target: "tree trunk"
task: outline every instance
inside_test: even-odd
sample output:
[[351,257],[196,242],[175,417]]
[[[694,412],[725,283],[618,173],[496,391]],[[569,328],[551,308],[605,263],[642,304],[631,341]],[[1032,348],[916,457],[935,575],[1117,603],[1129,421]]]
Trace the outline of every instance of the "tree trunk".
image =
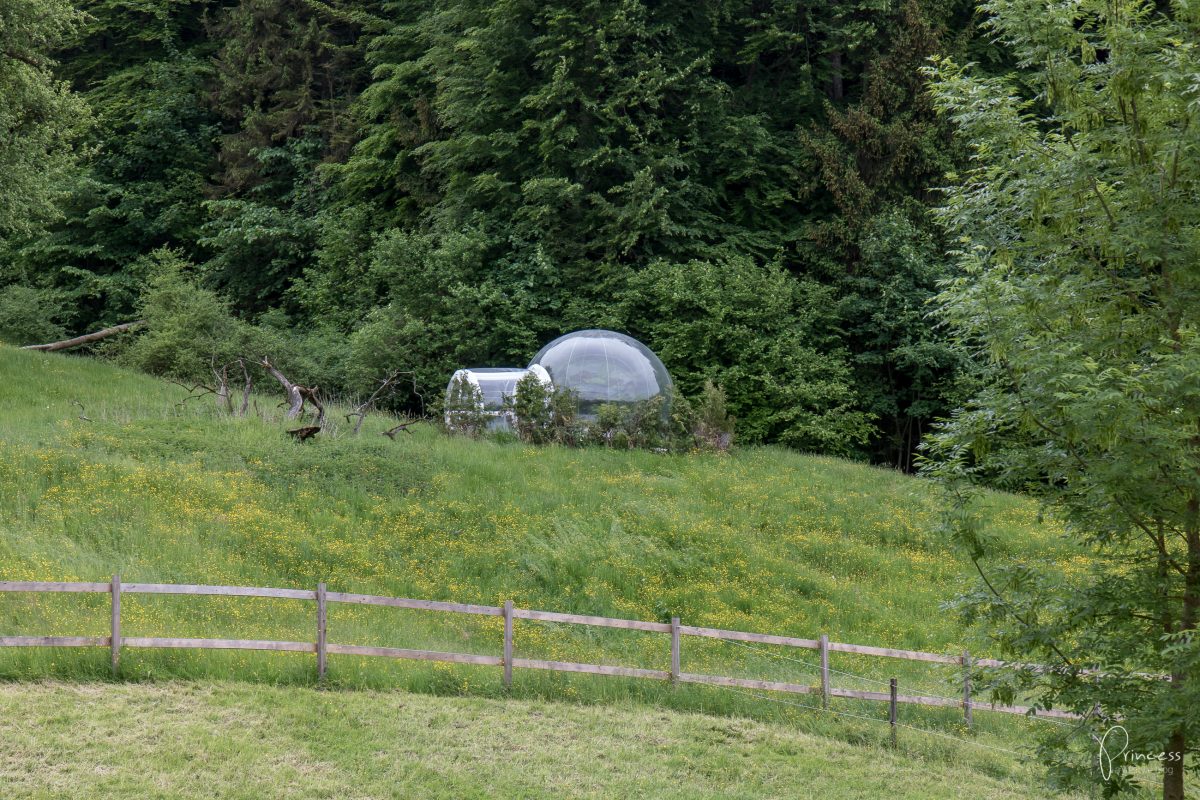
[[1183,758],[1186,751],[1186,741],[1184,731],[1180,729],[1174,732],[1169,739],[1166,752],[1167,760],[1163,762],[1163,800],[1185,800],[1184,789],[1184,777]]
[[831,99],[838,102],[844,98],[844,92],[842,68],[842,61],[843,59],[841,51],[834,51],[830,56],[831,86]]
[[301,387],[293,383],[276,368],[264,357],[259,363],[282,385],[289,400],[289,408],[286,419],[294,419],[298,417],[304,407],[304,397],[301,391]]
[[146,320],[138,320],[121,324],[70,339],[45,344],[31,345],[25,346],[21,349],[49,352],[70,348],[100,340],[109,336],[129,330],[134,327],[145,324]]
[[[1200,613],[1200,498],[1193,496],[1188,500],[1187,511],[1188,522],[1185,536],[1187,551],[1187,567],[1184,579],[1183,604],[1179,627],[1179,631],[1194,631],[1197,626],[1197,617]],[[1163,764],[1163,800],[1184,800],[1185,795],[1184,780],[1184,761],[1187,751],[1186,729],[1181,725],[1170,736],[1166,751],[1166,760]],[[1171,677],[1172,687],[1182,691],[1189,674],[1174,670]]]

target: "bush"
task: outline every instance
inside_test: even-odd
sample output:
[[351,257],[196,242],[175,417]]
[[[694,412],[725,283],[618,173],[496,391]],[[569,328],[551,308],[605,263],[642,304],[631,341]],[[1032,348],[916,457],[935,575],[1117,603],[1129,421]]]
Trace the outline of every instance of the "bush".
[[253,338],[248,326],[234,318],[227,303],[212,291],[199,287],[188,274],[193,267],[177,253],[163,249],[144,257],[150,274],[149,285],[139,301],[140,315],[148,322],[143,331],[118,350],[118,360],[141,370],[186,381],[210,380],[213,365],[226,363],[246,353]]
[[517,435],[524,442],[539,444],[548,441],[551,437],[553,417],[550,401],[551,392],[534,374],[527,374],[516,383],[514,396],[506,399],[506,407],[511,411]]
[[520,379],[517,383],[513,397],[507,400],[506,407],[512,413],[517,435],[521,441],[534,444],[554,443],[572,446],[582,443],[586,438],[585,426],[578,418],[578,398],[575,392],[561,387],[547,388],[536,376],[529,374]]
[[846,355],[837,345],[835,307],[828,289],[793,277],[777,266],[760,264],[746,257],[731,257],[718,262],[652,263],[631,280],[625,299],[631,331],[651,345],[672,371],[679,387],[686,393],[701,393],[707,380],[724,386],[730,410],[737,414],[742,437],[749,441],[779,441],[799,448],[846,454],[866,441],[872,430],[867,416],[858,408]]
[[551,413],[551,438],[556,443],[571,446],[577,446],[585,440],[585,433],[582,422],[578,418],[579,399],[576,392],[566,388],[556,387],[550,392],[549,401]]
[[21,345],[43,343],[59,340],[65,336],[65,329],[58,321],[65,315],[62,303],[49,291],[22,285],[11,285],[0,289],[0,341],[10,344]]
[[725,391],[711,381],[706,381],[703,392],[694,408],[694,418],[691,432],[696,445],[701,448],[723,452],[728,451],[732,444],[735,421],[728,413]]
[[[620,449],[695,449],[727,451],[732,444],[734,420],[727,412],[724,391],[710,382],[706,383],[704,392],[694,405],[682,396],[674,398],[671,414],[665,413],[666,398],[660,396],[633,403],[604,403],[598,406],[595,419],[581,421],[578,417],[578,397],[572,390],[560,388],[549,389],[532,374],[518,381],[513,397],[506,399],[506,409],[512,414],[516,439],[531,444],[556,443],[571,446],[591,444]],[[451,400],[456,408],[468,404],[466,389],[453,387]]]
[[483,391],[465,376],[459,375],[452,379],[445,403],[445,415],[446,427],[449,432],[474,438],[482,435],[488,430],[489,417],[483,411]]

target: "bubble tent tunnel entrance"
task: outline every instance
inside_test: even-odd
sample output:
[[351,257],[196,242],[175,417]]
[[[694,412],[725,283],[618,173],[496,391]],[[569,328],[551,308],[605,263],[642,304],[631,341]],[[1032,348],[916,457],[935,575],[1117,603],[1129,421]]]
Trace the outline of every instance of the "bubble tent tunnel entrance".
[[476,410],[489,418],[488,427],[494,430],[512,429],[512,419],[504,400],[513,396],[517,382],[528,375],[533,375],[548,389],[569,389],[578,397],[580,418],[594,419],[600,406],[606,404],[628,405],[662,397],[664,414],[668,412],[673,384],[668,371],[656,354],[642,343],[627,335],[607,330],[589,329],[569,333],[550,342],[537,353],[526,368],[506,367],[481,367],[456,370],[447,387],[448,399],[457,383],[465,380],[478,390],[481,401]]

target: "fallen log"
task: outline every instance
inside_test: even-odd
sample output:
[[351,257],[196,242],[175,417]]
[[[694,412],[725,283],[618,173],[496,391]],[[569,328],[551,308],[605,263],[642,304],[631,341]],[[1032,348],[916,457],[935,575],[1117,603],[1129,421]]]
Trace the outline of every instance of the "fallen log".
[[20,349],[49,352],[70,348],[100,340],[112,335],[130,330],[135,327],[145,324],[146,320],[138,320],[121,324],[69,339],[50,343],[24,346]]

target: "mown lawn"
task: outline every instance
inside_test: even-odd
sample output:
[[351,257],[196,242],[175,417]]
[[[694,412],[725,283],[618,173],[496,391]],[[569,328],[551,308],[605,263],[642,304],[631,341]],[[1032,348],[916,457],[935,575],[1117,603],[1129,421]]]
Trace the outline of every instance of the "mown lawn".
[[1007,765],[978,761],[978,754],[929,760],[924,742],[909,742],[903,734],[896,752],[876,744],[813,736],[786,725],[624,705],[578,706],[553,702],[439,697],[394,692],[334,691],[217,682],[112,685],[45,683],[0,684],[0,779],[4,798],[168,797],[173,798],[448,798],[656,798],[685,800],[816,797],[831,800],[888,796],[894,800],[1038,798],[1051,795],[1034,787],[1030,769],[1012,775]]

